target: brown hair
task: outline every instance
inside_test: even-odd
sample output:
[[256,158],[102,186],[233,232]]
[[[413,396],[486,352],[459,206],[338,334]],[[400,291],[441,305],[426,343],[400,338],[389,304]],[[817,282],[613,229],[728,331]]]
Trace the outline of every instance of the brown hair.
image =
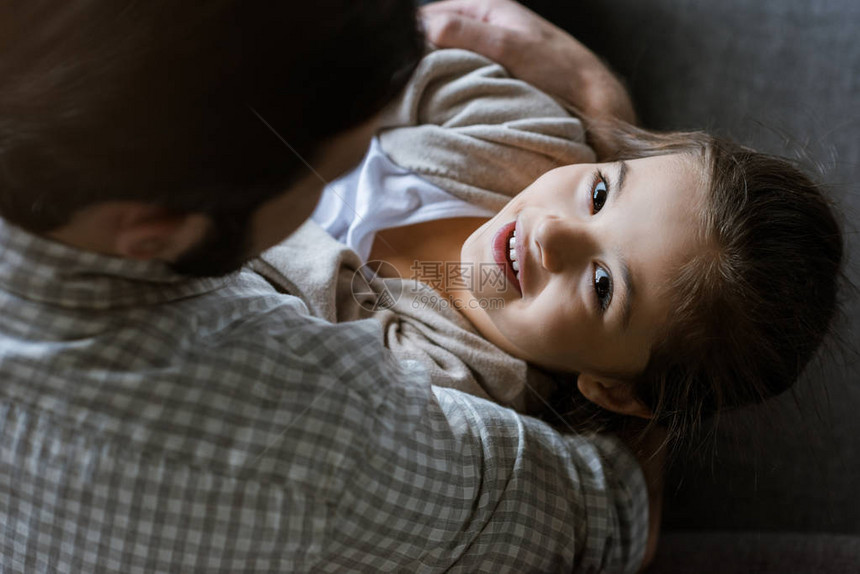
[[203,4],[171,0],[136,1],[92,0],[69,2],[3,2],[0,10],[0,217],[39,234],[62,226],[73,213],[87,206],[110,200],[142,200],[180,212],[206,213],[216,218],[239,219],[267,200],[284,192],[294,180],[307,172],[303,158],[313,160],[322,142],[374,116],[406,83],[425,48],[412,0],[321,0],[310,2],[212,0]]
[[[646,369],[633,380],[637,397],[655,413],[651,423],[665,425],[673,443],[690,437],[705,419],[723,410],[761,401],[791,388],[828,333],[837,308],[837,292],[843,256],[843,238],[833,210],[819,186],[788,160],[759,152],[701,132],[654,133],[624,123],[591,124],[590,129],[614,150],[604,161],[641,158],[674,153],[691,154],[701,159],[708,177],[709,193],[702,219],[704,239],[713,247],[682,266],[666,290],[671,300],[670,318],[652,349]],[[574,403],[576,408],[564,418],[584,417],[589,426],[609,420]]]

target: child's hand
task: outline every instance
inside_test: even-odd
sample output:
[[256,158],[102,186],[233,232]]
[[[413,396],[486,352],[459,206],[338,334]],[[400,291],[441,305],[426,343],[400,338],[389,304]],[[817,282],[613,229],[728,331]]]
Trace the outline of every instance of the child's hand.
[[421,10],[429,41],[442,48],[463,48],[479,53],[505,66],[512,75],[528,82],[568,103],[584,115],[592,119],[615,118],[631,123],[635,123],[635,114],[627,91],[604,64],[587,48],[564,31],[512,0],[446,0],[424,6]]

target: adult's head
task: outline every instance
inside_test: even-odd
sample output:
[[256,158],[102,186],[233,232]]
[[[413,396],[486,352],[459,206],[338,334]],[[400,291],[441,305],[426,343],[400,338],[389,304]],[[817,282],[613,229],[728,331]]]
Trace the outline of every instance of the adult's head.
[[309,215],[324,179],[334,177],[360,157],[373,130],[372,118],[406,82],[423,49],[412,0],[320,0],[316,2],[216,0],[200,4],[167,0],[74,0],[59,3],[36,0],[0,3],[0,216],[23,228],[83,247],[120,256],[171,260],[184,272],[212,275],[233,269],[247,256],[282,239]]

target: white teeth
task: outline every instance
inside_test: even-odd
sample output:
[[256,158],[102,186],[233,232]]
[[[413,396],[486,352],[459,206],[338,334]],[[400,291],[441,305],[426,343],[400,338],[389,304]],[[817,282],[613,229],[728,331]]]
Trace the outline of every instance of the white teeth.
[[509,260],[511,261],[511,265],[514,272],[517,277],[519,276],[519,262],[517,261],[516,244],[516,232],[517,231],[513,230],[512,235],[509,239]]

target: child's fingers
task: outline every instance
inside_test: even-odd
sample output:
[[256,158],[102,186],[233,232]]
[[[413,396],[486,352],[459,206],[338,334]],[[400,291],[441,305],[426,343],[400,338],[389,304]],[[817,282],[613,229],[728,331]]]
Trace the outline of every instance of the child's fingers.
[[449,12],[423,13],[423,20],[428,40],[440,48],[460,48],[479,53],[492,60],[501,61],[509,50],[512,37],[508,30],[472,18]]

